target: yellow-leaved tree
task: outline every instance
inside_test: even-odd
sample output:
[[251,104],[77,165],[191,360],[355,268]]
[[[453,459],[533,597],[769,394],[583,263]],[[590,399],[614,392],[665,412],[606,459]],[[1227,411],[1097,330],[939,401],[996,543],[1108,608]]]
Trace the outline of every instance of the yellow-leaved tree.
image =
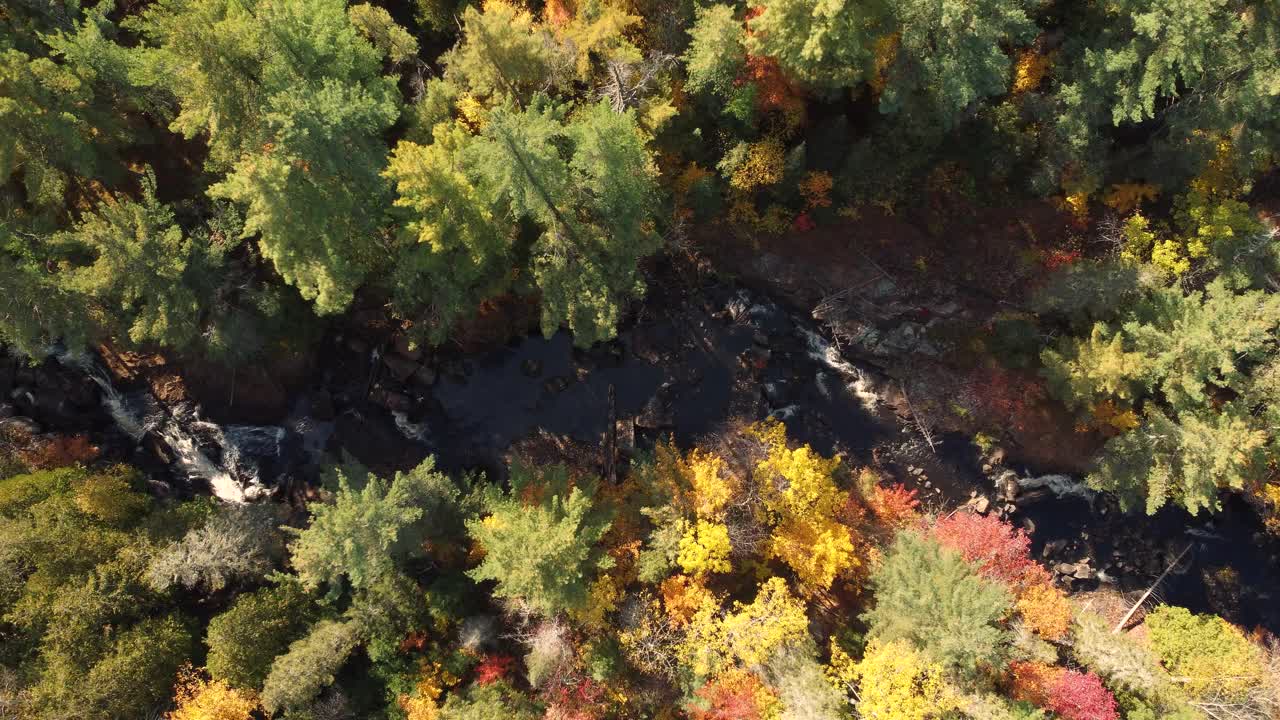
[[795,449],[788,448],[784,427],[775,420],[753,426],[750,430],[767,448],[767,456],[757,464],[754,475],[766,510],[774,527],[768,546],[768,556],[781,560],[795,572],[805,592],[824,591],[830,587],[835,578],[855,568],[858,564],[849,528],[837,520],[837,513],[846,501],[846,495],[836,484],[834,474],[841,463],[838,458],[826,459],[806,445]]
[[251,720],[253,714],[260,706],[257,697],[251,692],[237,689],[220,680],[209,680],[200,672],[187,665],[180,671],[178,683],[175,689],[175,709],[166,715],[166,720]]
[[762,584],[753,602],[749,604],[735,603],[733,612],[724,612],[714,600],[705,602],[689,622],[688,629],[680,648],[686,664],[697,676],[706,677],[718,674],[736,665],[751,667],[765,664],[779,649],[808,639],[808,622],[803,602],[793,595],[782,578],[771,577]]
[[946,716],[959,707],[959,694],[945,681],[943,666],[929,660],[908,642],[899,640],[888,643],[870,642],[862,661],[854,663],[833,644],[831,676],[844,691],[856,686],[858,714],[867,720],[930,720]]

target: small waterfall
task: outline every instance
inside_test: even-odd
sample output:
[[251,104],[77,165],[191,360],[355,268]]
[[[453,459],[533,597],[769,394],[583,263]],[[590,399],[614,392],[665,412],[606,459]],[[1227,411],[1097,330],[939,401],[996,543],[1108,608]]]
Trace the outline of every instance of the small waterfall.
[[429,428],[425,420],[421,422],[415,423],[410,420],[406,412],[397,410],[392,412],[393,419],[398,430],[405,438],[418,442],[426,442],[428,437]]
[[[93,356],[63,351],[55,355],[60,363],[80,369],[98,385],[101,391],[101,402],[119,429],[140,444],[148,433],[154,433],[169,449],[175,469],[187,478],[207,481],[214,495],[225,502],[242,503],[264,495],[267,491],[261,482],[259,458],[279,457],[286,433],[284,428],[268,426],[229,426],[225,428],[201,419],[193,409],[182,404],[169,411],[148,393],[142,392],[133,397],[121,393],[108,373]],[[215,449],[218,456],[217,463],[205,451]]]
[[191,435],[184,432],[176,422],[169,422],[158,428],[157,433],[165,442],[174,455],[174,463],[190,478],[202,479],[208,482],[214,495],[223,501],[235,503],[243,503],[250,499],[250,495],[230,473],[210,460],[204,453]]
[[146,418],[142,414],[131,409],[125,398],[114,385],[105,370],[90,358],[65,353],[58,356],[58,361],[80,367],[101,390],[101,402],[119,429],[128,435],[138,444],[152,428],[150,422],[155,418]]
[[847,361],[833,345],[818,333],[800,325],[797,330],[807,343],[807,354],[810,358],[850,379],[846,386],[869,412],[875,412],[881,399],[874,390],[870,380],[865,372]]
[[1047,489],[1054,495],[1060,497],[1076,497],[1091,501],[1097,493],[1080,480],[1064,474],[1051,474],[1036,477],[1018,478],[1017,483],[1022,490]]

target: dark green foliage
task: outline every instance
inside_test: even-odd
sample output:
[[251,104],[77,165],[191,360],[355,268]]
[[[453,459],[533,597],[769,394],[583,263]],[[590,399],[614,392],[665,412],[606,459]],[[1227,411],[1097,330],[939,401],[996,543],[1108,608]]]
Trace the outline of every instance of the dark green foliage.
[[276,658],[265,681],[261,697],[263,705],[271,713],[290,708],[299,708],[313,700],[334,681],[334,677],[360,642],[359,632],[354,623],[325,620],[315,625],[307,636],[292,643],[286,653]]
[[275,658],[287,651],[291,643],[302,637],[315,613],[313,602],[295,580],[286,580],[277,585],[239,596],[231,607],[210,621],[205,642],[208,647],[207,668],[214,679],[221,679],[236,687],[259,690],[265,681]]
[[639,260],[658,249],[660,242],[654,226],[658,197],[650,159],[632,111],[614,113],[605,102],[585,107],[565,123],[563,108],[542,100],[521,113],[501,106],[489,117],[483,135],[465,149],[463,160],[474,172],[478,184],[503,207],[510,218],[531,221],[539,228],[539,237],[530,250],[532,276],[542,297],[542,331],[548,336],[564,323],[574,332],[575,343],[584,346],[613,336],[624,302],[642,291],[637,265]]
[[900,534],[871,578],[876,594],[876,605],[863,617],[869,626],[869,638],[888,642],[901,639],[910,641],[960,678],[972,680],[981,673],[998,670],[1007,657],[1010,641],[1009,633],[1001,623],[1012,602],[1007,590],[978,576],[959,555],[911,531]]
[[290,0],[251,7],[236,0],[168,0],[149,7],[139,27],[160,48],[146,54],[154,82],[166,85],[178,97],[181,109],[171,128],[188,137],[207,135],[212,167],[231,171],[227,178],[210,189],[211,196],[232,199],[246,208],[245,236],[257,234],[264,257],[272,261],[284,280],[293,285],[323,313],[338,312],[350,302],[355,290],[379,261],[377,249],[388,190],[380,175],[387,149],[379,135],[397,119],[400,104],[392,78],[381,76],[382,54],[353,25],[341,0]]
[[33,718],[112,718],[142,716],[168,699],[177,667],[195,652],[191,624],[178,614],[164,614],[160,599],[149,592],[144,577],[154,546],[141,523],[150,508],[150,497],[137,491],[141,477],[121,467],[95,473],[78,467],[15,476],[0,482],[0,577],[3,581],[0,634],[5,637],[2,659],[30,662],[31,674],[28,689]]

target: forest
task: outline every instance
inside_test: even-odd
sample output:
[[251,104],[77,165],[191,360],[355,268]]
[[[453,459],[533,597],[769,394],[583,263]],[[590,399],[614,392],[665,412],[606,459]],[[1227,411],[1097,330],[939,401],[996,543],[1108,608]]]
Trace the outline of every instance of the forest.
[[0,720],[1280,720],[1280,48],[1280,4],[1267,0],[56,0],[0,1]]

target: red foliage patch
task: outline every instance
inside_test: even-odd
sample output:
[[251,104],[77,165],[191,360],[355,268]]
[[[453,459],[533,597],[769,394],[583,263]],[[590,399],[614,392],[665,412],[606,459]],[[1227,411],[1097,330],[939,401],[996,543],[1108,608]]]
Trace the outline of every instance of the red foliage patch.
[[1021,585],[1030,567],[1039,567],[1029,558],[1030,537],[1023,531],[993,516],[984,516],[966,512],[961,512],[939,520],[934,527],[934,535],[942,545],[958,551],[966,561],[978,567],[983,576],[1012,586]]
[[1012,680],[1011,693],[1015,699],[1031,702],[1067,720],[1120,720],[1114,696],[1106,689],[1100,678],[1091,672],[1085,673],[1039,663],[1017,662],[1011,664]]
[[476,683],[480,685],[486,685],[506,678],[514,666],[514,657],[497,653],[496,655],[487,655],[481,663],[476,667]]
[[920,503],[917,490],[906,488],[901,482],[889,486],[876,485],[872,493],[871,510],[880,523],[891,528],[900,529],[914,523],[918,517],[918,510]]
[[1080,250],[1053,249],[1046,252],[1044,259],[1044,264],[1047,270],[1053,270],[1076,263],[1082,258],[1082,254]]
[[968,380],[968,394],[975,399],[981,413],[995,425],[1010,425],[1021,430],[1031,424],[1033,409],[1046,397],[1044,386],[1036,379],[998,368],[981,368],[971,374]]
[[557,684],[547,689],[544,693],[548,706],[546,717],[558,720],[594,720],[603,716],[605,709],[605,688],[589,678],[584,678],[573,683]]
[[793,229],[798,232],[809,232],[815,228],[816,224],[808,213],[800,213],[793,221]]
[[696,693],[697,697],[708,705],[707,709],[693,708],[690,715],[692,720],[760,720],[763,716],[763,709],[759,707],[758,700],[764,688],[759,678],[754,675],[738,671],[724,675],[701,687]]

